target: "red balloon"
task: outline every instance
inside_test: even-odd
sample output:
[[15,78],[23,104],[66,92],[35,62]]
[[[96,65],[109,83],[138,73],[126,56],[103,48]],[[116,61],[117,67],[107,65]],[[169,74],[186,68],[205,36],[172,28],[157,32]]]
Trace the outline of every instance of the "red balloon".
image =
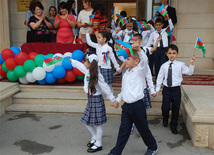
[[23,65],[26,60],[29,60],[29,56],[24,52],[21,52],[17,54],[16,57],[16,63],[19,65]]
[[2,59],[6,61],[8,58],[15,58],[15,54],[14,53],[11,49],[7,48],[6,47],[3,51],[2,49],[1,55]]
[[15,58],[8,58],[5,62],[5,66],[10,70],[14,70],[14,69],[18,64],[16,62]]
[[67,70],[64,78],[65,78],[66,81],[71,82],[75,80],[76,79],[76,75],[72,70],[74,69],[70,70]]
[[31,52],[30,54],[29,52],[29,58],[34,61],[34,58],[39,54],[35,52]]
[[83,73],[81,71],[74,67],[73,70],[73,72],[77,75],[83,75]]
[[2,78],[7,78],[7,72],[5,72],[2,68],[2,64],[0,64],[0,76],[4,77]]
[[64,77],[60,79],[57,79],[57,82],[62,84],[63,83],[67,82],[66,81],[66,79]]

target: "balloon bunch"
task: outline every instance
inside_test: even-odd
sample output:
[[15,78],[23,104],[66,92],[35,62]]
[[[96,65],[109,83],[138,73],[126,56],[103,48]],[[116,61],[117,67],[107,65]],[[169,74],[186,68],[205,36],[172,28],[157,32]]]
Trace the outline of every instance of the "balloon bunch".
[[61,53],[52,54],[48,54],[47,56],[52,57],[58,56],[64,58],[59,62],[55,64],[47,66],[45,62],[44,64],[43,54],[39,54],[35,52],[30,52],[32,53],[26,54],[27,53],[20,51],[22,50],[18,47],[14,46],[13,47],[4,49],[0,54],[0,76],[4,78],[6,78],[10,81],[18,81],[23,84],[33,83],[37,81],[38,83],[42,85],[47,84],[52,84],[56,82],[61,83],[68,82],[72,82],[76,79],[79,80],[83,80],[85,75],[76,68],[73,68],[72,64],[70,63],[69,59],[72,58],[81,62],[82,62],[84,53],[80,50],[76,50],[72,52],[74,53],[68,52],[66,52],[66,53],[62,55]]

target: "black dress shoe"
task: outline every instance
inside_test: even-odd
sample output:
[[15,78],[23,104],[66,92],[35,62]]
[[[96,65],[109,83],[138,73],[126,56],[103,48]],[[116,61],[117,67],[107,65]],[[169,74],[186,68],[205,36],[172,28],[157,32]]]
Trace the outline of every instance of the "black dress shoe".
[[90,142],[90,140],[87,144],[88,147],[92,147],[93,146],[95,142],[93,143]]
[[172,133],[174,134],[178,134],[178,132],[176,128],[175,129],[171,129]]
[[168,126],[168,120],[163,120],[163,126],[166,127]]
[[92,153],[99,151],[103,150],[102,149],[102,146],[98,147],[95,145],[93,146],[97,147],[95,149],[91,148],[88,149],[87,152]]

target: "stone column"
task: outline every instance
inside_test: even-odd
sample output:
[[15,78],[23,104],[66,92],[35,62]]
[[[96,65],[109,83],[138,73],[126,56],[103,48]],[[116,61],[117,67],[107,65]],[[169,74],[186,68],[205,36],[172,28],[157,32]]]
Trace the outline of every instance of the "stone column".
[[9,25],[9,13],[8,0],[1,0],[0,3],[0,15],[1,13],[0,20],[0,51],[1,51],[5,48],[10,48],[10,39],[9,28],[10,30]]

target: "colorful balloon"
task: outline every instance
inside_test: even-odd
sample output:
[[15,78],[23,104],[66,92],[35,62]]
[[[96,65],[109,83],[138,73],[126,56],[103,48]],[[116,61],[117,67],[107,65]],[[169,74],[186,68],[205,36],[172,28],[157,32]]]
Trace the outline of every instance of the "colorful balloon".
[[39,54],[35,52],[31,52],[30,54],[29,52],[29,58],[34,61],[35,57]]
[[18,77],[15,75],[14,71],[10,70],[7,72],[7,76],[8,80],[13,81],[17,81]]
[[21,49],[19,47],[15,46],[11,47],[10,49],[14,52],[15,56],[15,58],[17,54],[21,52]]
[[5,61],[2,65],[2,68],[4,72],[8,72],[10,70],[6,67],[5,63]]
[[25,75],[24,77],[20,77],[19,80],[20,83],[24,84],[28,84],[30,82],[28,81],[27,80]]
[[39,80],[43,80],[45,78],[46,74],[45,70],[41,67],[36,67],[33,71],[32,73],[34,78],[34,79]]
[[47,72],[46,74],[45,81],[50,84],[55,83],[56,82],[56,78],[54,77],[53,72]]
[[5,67],[6,65],[7,69],[11,70],[15,70],[14,69],[18,64],[16,62],[15,58],[8,58],[5,62]]
[[67,70],[66,73],[65,77],[66,81],[71,82],[75,80],[76,78],[76,74],[71,70]]
[[21,65],[19,65],[15,67],[14,72],[16,76],[16,77],[21,78],[19,77],[24,77],[26,75],[26,71],[25,71],[23,66]]
[[4,77],[2,78],[7,78],[7,72],[6,72],[2,69],[2,65],[4,64],[0,64],[0,76]]
[[75,50],[74,52],[73,50],[72,57],[73,59],[78,61],[82,62],[84,53],[80,50]]
[[29,60],[29,56],[24,52],[21,52],[17,54],[16,57],[16,63],[19,65],[23,65],[25,61]]
[[77,75],[83,75],[83,73],[81,71],[74,67],[73,70],[73,72]]
[[36,80],[33,76],[32,72],[27,72],[26,77],[27,81],[32,82],[30,83],[34,83]]
[[37,67],[43,67],[43,61],[44,63],[43,54],[38,54],[35,58],[34,60]]
[[2,49],[1,55],[2,59],[6,61],[8,58],[15,58],[15,54],[14,53],[11,49],[7,48],[6,47],[3,51]]
[[36,67],[36,65],[34,61],[32,60],[27,60],[26,62],[25,60],[24,67],[25,71],[30,72],[32,72]]
[[66,70],[61,66],[56,66],[53,70],[53,75],[58,79],[60,79],[64,77],[66,73]]

